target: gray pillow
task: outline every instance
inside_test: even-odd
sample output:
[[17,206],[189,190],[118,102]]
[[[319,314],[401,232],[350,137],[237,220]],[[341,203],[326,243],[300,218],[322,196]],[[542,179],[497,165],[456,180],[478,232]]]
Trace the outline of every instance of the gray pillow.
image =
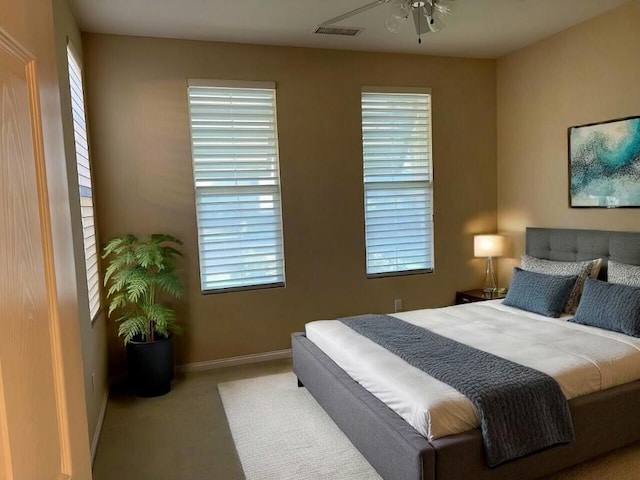
[[608,269],[607,273],[609,282],[612,283],[633,286],[640,287],[640,266],[620,263],[610,260],[608,263]]
[[528,271],[515,267],[513,271],[513,275],[508,292],[503,304],[511,306],[550,317],[558,317],[564,307],[577,279],[577,275],[550,275]]
[[575,275],[578,277],[565,305],[563,311],[570,314],[575,314],[579,302],[585,280],[588,276],[597,277],[600,267],[601,259],[596,259],[587,261],[569,262],[546,260],[524,254],[522,257],[521,267],[525,270],[552,275]]
[[576,315],[570,321],[575,323],[597,327],[616,332],[622,333],[636,337],[640,337],[640,287],[615,284],[589,278],[585,282],[584,291]]

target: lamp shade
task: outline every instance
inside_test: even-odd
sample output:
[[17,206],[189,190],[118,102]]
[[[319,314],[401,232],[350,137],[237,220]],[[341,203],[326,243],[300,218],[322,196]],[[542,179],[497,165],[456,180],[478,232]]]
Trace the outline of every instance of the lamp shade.
[[505,254],[506,242],[505,237],[498,235],[474,235],[474,257],[499,257]]

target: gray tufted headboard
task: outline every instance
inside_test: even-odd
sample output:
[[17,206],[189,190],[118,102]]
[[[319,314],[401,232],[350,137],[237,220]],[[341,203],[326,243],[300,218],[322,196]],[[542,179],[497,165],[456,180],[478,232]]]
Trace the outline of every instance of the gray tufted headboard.
[[618,262],[636,265],[640,265],[640,232],[629,232],[594,230],[543,228],[527,227],[526,232],[526,254],[533,256],[552,260],[565,261],[572,261],[589,260],[595,258],[603,258],[603,264],[599,275],[600,279],[606,280],[607,262],[610,258]]

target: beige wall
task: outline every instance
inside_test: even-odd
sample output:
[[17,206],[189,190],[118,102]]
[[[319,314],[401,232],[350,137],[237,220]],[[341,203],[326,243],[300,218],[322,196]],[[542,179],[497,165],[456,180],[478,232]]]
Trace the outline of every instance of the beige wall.
[[[640,231],[640,209],[570,209],[568,201],[568,162],[567,127],[640,114],[640,0],[635,0],[626,5],[498,60],[497,69],[498,155],[498,229],[514,237],[514,257],[518,259],[524,248],[524,227],[529,226],[566,227]],[[501,279],[509,278],[514,260],[501,262]]]
[[85,393],[89,431],[89,437],[95,445],[95,435],[108,391],[106,324],[106,316],[102,311],[92,324],[89,311],[83,241],[78,186],[70,92],[66,49],[68,40],[72,45],[81,62],[82,52],[81,34],[67,0],[53,0],[58,74],[61,100],[65,155],[68,172],[68,180],[70,203],[70,210],[78,294],[78,313],[82,346]]
[[[361,313],[392,311],[394,298],[402,298],[406,310],[452,303],[455,290],[475,287],[482,282],[482,259],[473,259],[472,234],[496,230],[496,178],[495,61],[183,41],[93,34],[84,34],[83,43],[98,200],[98,219],[103,240],[126,233],[169,232],[185,240],[184,275],[189,292],[179,311],[187,331],[179,340],[179,364],[289,348],[289,333],[303,329],[304,322]],[[286,288],[206,295],[200,295],[194,199],[187,110],[186,84],[188,78],[214,78],[276,81],[287,283]],[[433,95],[433,144],[435,168],[435,274],[366,280],[365,273],[361,135],[360,124],[360,90],[363,85],[431,87]],[[120,340],[111,335],[113,351],[121,351]]]

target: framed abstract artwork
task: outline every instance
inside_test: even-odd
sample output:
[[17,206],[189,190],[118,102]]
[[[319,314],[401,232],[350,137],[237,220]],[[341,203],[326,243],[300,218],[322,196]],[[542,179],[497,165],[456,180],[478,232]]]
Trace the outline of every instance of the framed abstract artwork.
[[570,207],[609,208],[640,207],[640,116],[572,127],[568,128],[569,162],[569,195]]

